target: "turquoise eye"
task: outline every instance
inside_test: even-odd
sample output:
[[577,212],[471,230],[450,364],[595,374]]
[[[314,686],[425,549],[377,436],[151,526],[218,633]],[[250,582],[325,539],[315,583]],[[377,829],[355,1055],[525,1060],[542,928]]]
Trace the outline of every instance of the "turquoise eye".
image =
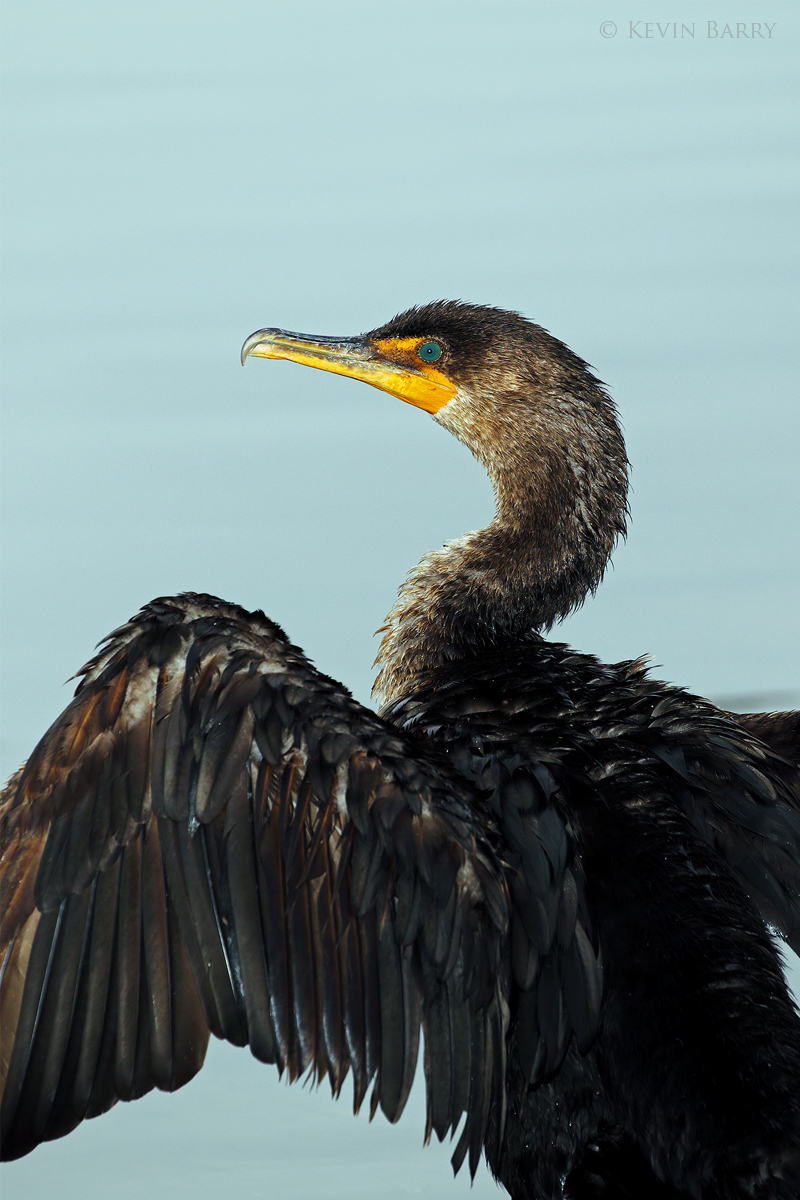
[[438,361],[441,357],[443,352],[441,347],[437,342],[430,341],[424,343],[419,347],[418,352],[419,357],[426,363],[432,363]]

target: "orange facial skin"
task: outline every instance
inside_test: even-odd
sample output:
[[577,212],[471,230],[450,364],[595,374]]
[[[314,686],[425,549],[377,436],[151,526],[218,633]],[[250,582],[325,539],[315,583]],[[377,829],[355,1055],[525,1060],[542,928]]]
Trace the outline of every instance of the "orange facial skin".
[[242,349],[242,363],[248,356],[284,359],[360,380],[434,415],[456,395],[456,386],[436,366],[422,361],[417,354],[419,346],[430,339],[419,337],[396,339],[383,339],[373,342],[363,338],[345,339],[309,337],[277,329],[259,330],[246,340]]

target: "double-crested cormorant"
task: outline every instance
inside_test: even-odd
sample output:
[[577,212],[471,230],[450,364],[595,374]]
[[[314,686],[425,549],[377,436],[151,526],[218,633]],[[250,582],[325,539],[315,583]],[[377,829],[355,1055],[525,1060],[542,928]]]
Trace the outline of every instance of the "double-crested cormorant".
[[481,1153],[513,1197],[795,1199],[800,1195],[800,1021],[786,987],[771,930],[800,950],[799,714],[737,717],[650,677],[639,662],[606,665],[541,636],[597,586],[626,518],[626,456],[613,404],[584,362],[545,331],[511,312],[442,301],[409,311],[361,338],[328,340],[263,329],[246,340],[242,355],[285,358],[362,379],[428,411],[471,449],[490,473],[498,503],[492,523],[424,557],[401,588],[380,643],[377,716],[314,667],[265,616],[192,593],[154,601],[111,636],[84,670],[75,698],[10,782],[0,803],[2,889],[2,1154],[14,1159],[121,1100],[183,1085],[199,1070],[212,1031],[295,1077],[309,1070],[338,1093],[350,1071],[357,1109],[366,1095],[394,1121],[407,1101],[423,1034],[429,1129],[440,1138],[462,1122],[452,1162],[475,1169]]

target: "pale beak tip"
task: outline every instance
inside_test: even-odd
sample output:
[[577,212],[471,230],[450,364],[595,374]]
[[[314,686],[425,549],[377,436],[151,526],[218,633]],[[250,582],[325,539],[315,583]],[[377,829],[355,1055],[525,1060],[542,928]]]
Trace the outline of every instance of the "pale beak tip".
[[[253,354],[262,357],[275,357],[269,352],[274,336],[283,332],[279,329],[269,328],[256,331],[245,340],[241,350],[241,362],[243,366],[247,357]],[[264,347],[259,353],[259,347]]]
[[240,358],[243,367],[247,358],[261,339],[262,331],[258,331],[247,338],[242,346]]

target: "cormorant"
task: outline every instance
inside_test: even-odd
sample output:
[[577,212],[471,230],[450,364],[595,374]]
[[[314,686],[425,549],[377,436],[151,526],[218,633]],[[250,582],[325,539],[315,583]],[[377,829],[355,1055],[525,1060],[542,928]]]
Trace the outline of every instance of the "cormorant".
[[627,461],[613,403],[585,363],[547,332],[514,313],[451,301],[411,309],[363,337],[333,340],[262,329],[246,340],[241,356],[284,358],[361,379],[425,410],[471,449],[492,477],[498,506],[492,523],[424,557],[405,582],[383,632],[377,682],[380,716],[356,703],[344,687],[319,673],[272,621],[207,595],[156,599],[110,636],[84,670],[74,699],[9,783],[0,802],[2,1073],[2,1154],[13,1159],[125,1099],[182,1086],[200,1069],[211,1032],[289,1073],[328,1076],[335,1095],[351,1072],[356,1109],[366,1097],[396,1121],[410,1092],[423,1033],[428,1134],[460,1130],[452,1162],[475,1171],[482,1150],[495,1177],[519,1200],[570,1197],[795,1200],[800,1193],[800,1020],[785,985],[773,932],[800,950],[800,714],[735,716],[650,677],[640,661],[606,665],[543,636],[597,586],[626,521]]

